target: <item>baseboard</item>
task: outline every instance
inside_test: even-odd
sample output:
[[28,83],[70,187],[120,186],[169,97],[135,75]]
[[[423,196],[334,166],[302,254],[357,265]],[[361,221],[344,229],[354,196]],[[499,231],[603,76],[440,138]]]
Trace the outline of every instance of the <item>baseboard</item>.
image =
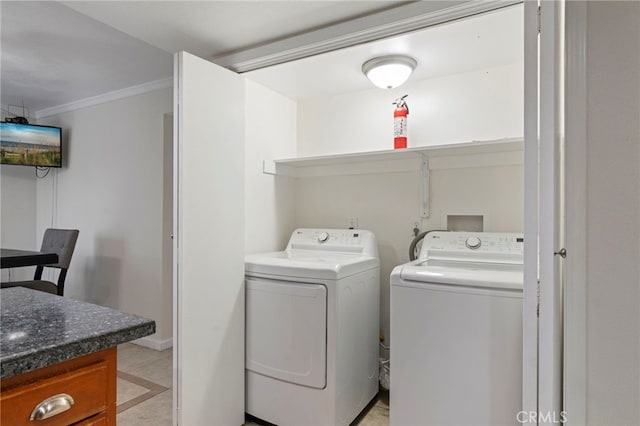
[[159,351],[165,350],[171,348],[173,345],[173,338],[169,338],[164,340],[160,340],[149,337],[145,337],[129,342],[137,345],[152,349]]

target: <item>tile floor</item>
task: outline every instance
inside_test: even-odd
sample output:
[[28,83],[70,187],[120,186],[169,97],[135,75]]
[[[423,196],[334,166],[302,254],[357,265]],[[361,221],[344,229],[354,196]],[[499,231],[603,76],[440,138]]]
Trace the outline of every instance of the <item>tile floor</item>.
[[[118,346],[118,376],[117,403],[118,407],[117,422],[118,426],[170,426],[172,421],[172,348],[161,352],[128,343]],[[364,426],[388,426],[389,420],[388,392],[381,392],[376,400],[354,421],[353,425]],[[249,422],[245,425],[256,425],[256,423]]]
[[172,422],[172,349],[157,351],[128,343],[118,346],[117,413],[117,426],[170,426]]

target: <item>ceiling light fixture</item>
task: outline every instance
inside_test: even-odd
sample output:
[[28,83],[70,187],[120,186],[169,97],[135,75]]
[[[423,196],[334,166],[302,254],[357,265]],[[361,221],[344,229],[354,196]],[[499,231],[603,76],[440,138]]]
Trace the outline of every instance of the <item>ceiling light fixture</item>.
[[397,55],[389,55],[391,56],[376,57],[365,62],[362,66],[362,71],[369,80],[376,86],[380,88],[387,89],[395,88],[405,83],[417,65],[417,61],[409,56]]

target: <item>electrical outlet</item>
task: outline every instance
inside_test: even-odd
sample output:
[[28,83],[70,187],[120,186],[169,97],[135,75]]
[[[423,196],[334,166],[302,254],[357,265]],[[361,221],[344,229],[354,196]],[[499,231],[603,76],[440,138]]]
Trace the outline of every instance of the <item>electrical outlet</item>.
[[357,229],[358,227],[358,218],[356,217],[347,217],[347,227],[350,229]]

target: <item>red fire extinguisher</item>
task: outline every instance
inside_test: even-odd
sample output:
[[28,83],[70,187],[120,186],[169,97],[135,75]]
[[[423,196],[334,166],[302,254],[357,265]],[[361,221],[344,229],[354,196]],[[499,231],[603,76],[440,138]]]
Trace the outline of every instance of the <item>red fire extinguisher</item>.
[[392,103],[397,106],[394,111],[394,149],[401,149],[407,147],[407,117],[409,113],[408,105],[406,104],[405,99],[408,95],[405,95],[397,99]]

